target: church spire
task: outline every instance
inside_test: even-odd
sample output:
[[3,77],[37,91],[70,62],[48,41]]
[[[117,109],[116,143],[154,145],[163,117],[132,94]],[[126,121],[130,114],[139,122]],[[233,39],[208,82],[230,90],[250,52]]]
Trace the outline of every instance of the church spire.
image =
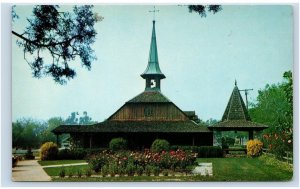
[[160,90],[160,80],[165,78],[165,76],[161,71],[159,66],[158,57],[157,46],[156,39],[155,24],[155,20],[153,20],[153,25],[151,41],[150,50],[149,54],[148,65],[146,69],[142,75],[140,76],[146,80],[146,85],[145,90]]

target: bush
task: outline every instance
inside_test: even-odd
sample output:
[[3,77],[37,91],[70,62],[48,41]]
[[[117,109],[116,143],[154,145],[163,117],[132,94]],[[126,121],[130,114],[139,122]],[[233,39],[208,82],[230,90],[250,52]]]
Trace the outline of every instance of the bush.
[[89,168],[85,170],[85,173],[86,177],[90,177],[92,174],[91,168],[90,170]]
[[138,175],[138,176],[142,176],[142,175],[144,171],[143,167],[141,166],[137,166],[137,170],[136,171]]
[[150,176],[152,172],[153,168],[153,166],[147,165],[145,168],[145,172],[147,176]]
[[74,170],[70,169],[68,171],[68,177],[71,178],[73,177],[73,171]]
[[56,144],[52,142],[48,142],[44,143],[41,147],[40,152],[40,156],[41,160],[53,160],[57,159],[58,152],[58,148]]
[[159,176],[160,170],[161,169],[157,166],[153,167],[153,172],[154,176]]
[[80,168],[79,170],[78,168],[77,173],[78,178],[81,178],[82,176],[82,172]]
[[254,139],[256,140],[249,140],[247,143],[247,155],[252,157],[256,157],[260,155],[261,155],[263,144],[261,141]]
[[183,151],[197,153],[197,157],[202,158],[214,158],[223,157],[223,152],[221,147],[217,146],[179,146],[173,145],[175,146],[171,146],[170,148],[175,151],[178,149],[185,150]]
[[128,163],[126,167],[126,172],[128,176],[134,176],[134,175],[136,168],[133,163]]
[[64,178],[66,173],[65,169],[63,168],[62,168],[59,173],[59,177]]
[[118,165],[117,164],[113,162],[113,164],[112,162],[109,166],[109,172],[112,178],[113,177],[118,173]]
[[34,157],[32,150],[31,152],[31,148],[29,148],[26,153],[25,156],[26,161],[27,160],[31,160],[35,159],[35,155]]
[[108,175],[109,171],[109,166],[108,165],[104,165],[101,170],[102,176],[105,177]]
[[152,143],[151,148],[151,150],[155,152],[168,151],[170,149],[170,145],[168,141],[163,139],[157,139]]
[[109,149],[113,151],[123,150],[127,149],[127,141],[125,139],[121,138],[115,138],[111,140],[109,144]]

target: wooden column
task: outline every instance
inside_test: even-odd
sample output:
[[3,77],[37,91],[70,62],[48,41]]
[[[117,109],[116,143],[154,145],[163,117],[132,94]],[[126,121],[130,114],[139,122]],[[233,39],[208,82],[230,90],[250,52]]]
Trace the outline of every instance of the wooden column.
[[195,145],[194,136],[192,138],[192,146],[194,146]]
[[92,147],[92,135],[90,135],[89,140],[90,138],[89,143],[90,150]]
[[253,140],[253,130],[250,130],[249,133],[249,140]]
[[59,135],[57,133],[56,138],[56,143],[59,148]]

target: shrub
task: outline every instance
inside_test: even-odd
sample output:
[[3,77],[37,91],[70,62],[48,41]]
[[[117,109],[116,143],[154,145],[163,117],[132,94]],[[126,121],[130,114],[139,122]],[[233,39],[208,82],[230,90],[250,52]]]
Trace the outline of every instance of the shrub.
[[161,173],[163,173],[163,176],[168,176],[168,174],[169,174],[167,170],[165,170]]
[[212,158],[223,157],[223,152],[221,147],[217,146],[171,146],[171,149],[175,151],[179,149],[183,150],[187,152],[190,152],[197,153],[197,157],[202,158]]
[[130,176],[134,176],[134,175],[136,168],[133,163],[128,163],[125,170],[126,170],[127,175]]
[[127,148],[127,141],[125,139],[121,138],[115,138],[111,140],[109,144],[109,149],[113,151],[124,150]]
[[90,170],[89,168],[85,170],[85,173],[86,177],[90,177],[92,174],[91,168]]
[[108,175],[109,170],[109,166],[108,165],[104,165],[101,170],[102,176],[105,177]]
[[157,166],[153,167],[153,172],[154,176],[159,176],[160,170],[161,169]]
[[168,141],[163,139],[157,139],[152,143],[151,148],[151,150],[155,152],[168,151],[170,147],[170,145]]
[[147,176],[150,176],[153,170],[153,166],[149,165],[148,164],[145,168],[145,172]]
[[261,155],[263,144],[261,141],[254,139],[256,140],[249,140],[247,143],[247,155],[252,157],[256,157],[260,155]]
[[64,168],[62,168],[59,173],[59,177],[64,178],[65,177],[65,173],[66,173]]
[[79,170],[78,168],[77,173],[78,178],[81,178],[82,176],[82,172],[80,168]]
[[73,177],[73,170],[71,169],[69,169],[68,174],[68,175],[69,178]]
[[136,171],[138,176],[142,176],[142,175],[144,171],[143,167],[141,166],[137,166],[137,167]]
[[26,161],[27,160],[31,160],[35,159],[35,155],[34,157],[32,150],[31,152],[31,148],[29,148],[26,153],[25,156]]
[[93,155],[88,158],[87,161],[91,169],[95,171],[97,174],[102,168],[109,160],[108,158],[109,158],[105,153],[101,153],[97,155]]
[[48,142],[44,143],[41,147],[40,152],[40,156],[41,160],[55,160],[57,157],[58,152],[58,148],[56,144],[52,142]]
[[118,168],[117,164],[113,162],[113,164],[112,162],[109,166],[109,172],[111,176],[112,177],[116,176],[114,175],[118,173]]

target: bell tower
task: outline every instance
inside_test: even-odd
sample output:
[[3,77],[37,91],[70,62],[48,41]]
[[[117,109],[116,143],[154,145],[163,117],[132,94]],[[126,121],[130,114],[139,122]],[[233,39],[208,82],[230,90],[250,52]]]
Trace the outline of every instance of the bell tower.
[[148,63],[147,67],[143,74],[141,74],[141,77],[146,80],[146,83],[145,90],[159,90],[160,92],[161,83],[160,85],[160,80],[166,78],[164,74],[161,71],[159,66],[158,57],[157,46],[156,39],[155,24],[155,20],[153,20],[153,25],[151,41],[149,56]]

